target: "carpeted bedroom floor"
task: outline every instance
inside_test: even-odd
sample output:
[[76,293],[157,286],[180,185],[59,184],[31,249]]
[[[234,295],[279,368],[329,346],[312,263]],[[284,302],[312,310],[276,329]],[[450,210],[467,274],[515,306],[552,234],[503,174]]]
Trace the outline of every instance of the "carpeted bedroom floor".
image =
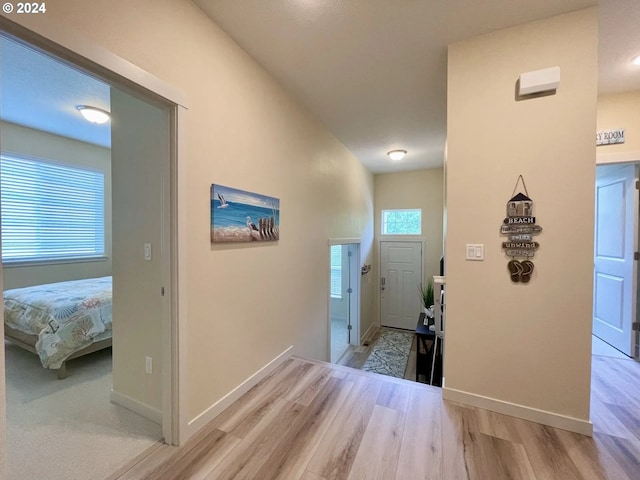
[[107,349],[69,362],[67,367],[68,379],[58,381],[55,374],[42,368],[37,357],[5,341],[7,413],[7,480],[41,479],[52,480],[80,480],[103,479],[161,439],[161,426],[109,401],[111,384],[111,350]]

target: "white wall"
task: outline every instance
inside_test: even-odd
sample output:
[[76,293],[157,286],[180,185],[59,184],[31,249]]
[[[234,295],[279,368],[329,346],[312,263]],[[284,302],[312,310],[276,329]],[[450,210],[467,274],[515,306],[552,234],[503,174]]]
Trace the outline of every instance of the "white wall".
[[[46,36],[69,29],[129,61],[183,91],[188,101],[186,177],[186,225],[187,289],[179,295],[187,307],[187,417],[194,418],[290,346],[300,355],[326,360],[328,339],[328,238],[363,238],[362,263],[372,263],[373,217],[373,176],[353,155],[193,4],[186,0],[126,1],[100,0],[85,2],[61,0],[46,15],[10,18]],[[280,242],[268,245],[210,245],[209,240],[209,188],[214,182],[278,197],[281,202]],[[371,288],[363,284],[362,315],[371,315]]]
[[422,234],[425,238],[424,272],[426,280],[439,273],[439,264],[443,249],[443,168],[434,168],[422,170],[382,174],[376,174],[374,179],[375,185],[375,228],[376,242],[385,239],[381,234],[381,210],[421,208],[422,212]]
[[[443,168],[438,168],[413,171],[382,174],[376,174],[374,179],[375,189],[375,217],[376,259],[379,254],[379,241],[386,239],[381,233],[381,210],[421,208],[422,212],[422,236],[425,240],[425,249],[423,257],[423,276],[426,282],[435,275],[439,275],[439,263],[443,253]],[[375,320],[379,322],[379,289],[375,288]],[[375,278],[379,280],[379,268],[376,268]],[[416,295],[420,295],[416,289]]]
[[68,280],[106,276],[111,274],[111,154],[109,149],[2,121],[0,125],[0,142],[3,152],[56,161],[99,170],[105,174],[105,251],[107,259],[102,261],[70,263],[30,266],[3,266],[4,286],[8,289]]
[[625,128],[625,144],[602,145],[597,147],[597,163],[607,163],[623,161],[640,161],[640,114],[640,91],[635,91],[615,94],[603,95],[598,98],[597,130],[607,130]]
[[[161,287],[171,285],[163,277],[167,245],[163,238],[163,226],[167,217],[168,177],[170,153],[169,110],[150,104],[112,87],[111,92],[112,133],[112,180],[116,193],[113,200],[113,233],[113,400],[126,406],[133,401],[141,413],[152,419],[159,419],[162,408],[162,335],[163,315],[168,296],[161,296]],[[146,243],[151,244],[151,259],[145,259],[144,249]],[[146,357],[152,358],[152,373],[146,373]]]
[[[500,31],[449,46],[448,63],[448,118],[446,271],[447,281],[447,324],[445,356],[446,398],[456,398],[523,416],[589,433],[594,207],[594,189],[597,76],[597,40],[598,10],[592,8]],[[523,174],[538,223],[545,229],[537,239],[541,245],[534,258],[535,268],[530,284],[512,283],[506,266],[509,259],[500,247],[505,238],[499,232],[516,179]],[[555,95],[518,101],[515,97],[515,83],[521,73],[553,66],[561,66],[561,84]],[[466,243],[485,244],[484,262],[464,261]]]

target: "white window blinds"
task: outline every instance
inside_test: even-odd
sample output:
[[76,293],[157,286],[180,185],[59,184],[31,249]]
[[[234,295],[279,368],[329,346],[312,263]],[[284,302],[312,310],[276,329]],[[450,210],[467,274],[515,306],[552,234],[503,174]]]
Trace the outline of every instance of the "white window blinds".
[[2,259],[4,263],[19,262],[42,262],[72,259],[82,259],[105,256],[104,207],[104,173],[97,171],[64,165],[42,160],[4,155],[0,156],[0,179],[2,243]]
[[333,245],[331,248],[330,264],[331,262],[331,275],[330,294],[332,298],[342,298],[342,245]]

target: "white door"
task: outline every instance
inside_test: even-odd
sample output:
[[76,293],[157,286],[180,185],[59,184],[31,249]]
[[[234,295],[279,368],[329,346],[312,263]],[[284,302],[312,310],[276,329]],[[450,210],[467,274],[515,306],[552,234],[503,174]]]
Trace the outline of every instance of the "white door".
[[335,364],[345,352],[349,345],[350,341],[349,318],[348,267],[349,265],[348,248],[344,245],[332,245],[330,255],[331,266],[330,285],[330,338],[331,348],[330,361]]
[[593,334],[600,338],[631,357],[632,347],[632,324],[635,318],[636,292],[636,263],[633,256],[637,248],[637,224],[638,214],[635,184],[637,178],[635,165],[598,167],[596,181],[594,276]]
[[381,277],[380,281],[381,303],[381,325],[386,326],[411,330],[415,330],[419,314],[422,310],[418,287],[422,279],[422,244],[418,242],[381,242]]
[[359,282],[360,278],[359,261],[359,244],[343,244],[339,245],[331,245],[330,249],[331,264],[330,283],[330,361],[336,363],[346,351],[350,345],[359,346],[359,317],[360,291]]
[[350,244],[346,246],[347,254],[347,273],[348,317],[347,319],[349,336],[348,338],[349,344],[357,347],[360,346],[360,243],[356,244]]

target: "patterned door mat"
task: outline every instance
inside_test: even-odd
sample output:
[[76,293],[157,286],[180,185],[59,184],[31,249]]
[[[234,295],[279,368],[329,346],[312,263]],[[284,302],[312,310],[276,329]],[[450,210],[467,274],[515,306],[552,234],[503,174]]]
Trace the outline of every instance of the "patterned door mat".
[[415,334],[412,332],[385,329],[381,333],[370,354],[362,368],[362,370],[400,378],[404,378],[406,368],[410,351]]

